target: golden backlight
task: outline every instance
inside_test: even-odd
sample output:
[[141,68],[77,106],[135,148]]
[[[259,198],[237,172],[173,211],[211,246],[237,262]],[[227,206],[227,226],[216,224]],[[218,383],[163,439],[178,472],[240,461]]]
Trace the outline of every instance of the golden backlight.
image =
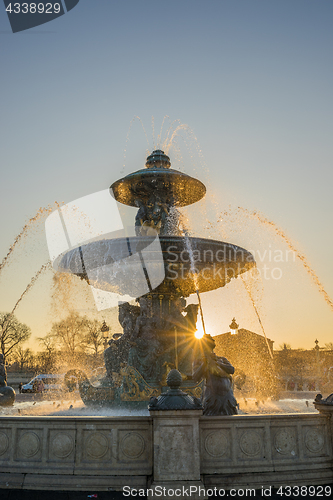
[[201,321],[198,321],[197,324],[197,331],[195,332],[195,336],[197,339],[201,339],[203,337],[204,333]]

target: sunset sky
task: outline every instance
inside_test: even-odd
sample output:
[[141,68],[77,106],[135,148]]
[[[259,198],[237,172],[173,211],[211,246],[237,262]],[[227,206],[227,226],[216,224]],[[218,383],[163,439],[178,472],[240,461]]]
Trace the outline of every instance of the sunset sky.
[[[252,251],[262,275],[251,287],[267,336],[273,340],[275,349],[285,341],[293,347],[312,348],[317,337],[320,347],[333,340],[333,309],[327,301],[333,296],[332,228],[333,202],[333,97],[333,3],[309,0],[210,0],[128,1],[122,2],[81,0],[71,12],[43,26],[13,34],[3,6],[0,21],[1,94],[0,99],[1,220],[0,263],[25,224],[43,207],[73,200],[104,189],[124,175],[143,167],[146,155],[158,145],[158,136],[165,115],[162,139],[170,122],[188,124],[176,136],[169,150],[172,166],[200,179],[207,187],[206,199],[186,209],[193,234],[231,242]],[[0,311],[10,311],[34,275],[49,259],[42,217],[33,224],[0,273]],[[240,279],[222,289],[201,295],[207,328],[213,335],[225,332],[234,315],[241,327],[262,334],[256,313]],[[52,272],[48,271],[41,275],[16,309],[16,316],[31,327],[34,338],[46,334],[57,317],[56,306],[52,300]],[[286,242],[267,221],[274,222],[308,263],[327,293],[326,298],[299,258],[292,255]],[[84,314],[85,297],[74,306]],[[96,313],[97,318],[111,320],[107,313]],[[133,117],[140,117],[147,133],[147,139],[139,120]]]

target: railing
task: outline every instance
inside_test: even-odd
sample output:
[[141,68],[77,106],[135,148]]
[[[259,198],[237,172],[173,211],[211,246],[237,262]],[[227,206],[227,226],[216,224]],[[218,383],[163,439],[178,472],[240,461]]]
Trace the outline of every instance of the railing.
[[270,415],[223,417],[200,417],[200,440],[201,472],[204,476],[205,485],[222,485],[226,487],[249,485],[253,487],[260,487],[264,485],[279,487],[284,484],[310,485],[315,484],[328,484],[333,481],[332,458],[332,441],[330,425],[330,419],[323,415],[304,414]]
[[[145,488],[165,473],[168,481],[181,481],[182,471],[186,471],[186,481],[191,484],[191,479],[200,480],[206,488],[217,487],[229,488],[249,486],[259,489],[264,486],[333,484],[333,457],[331,417],[323,414],[253,415],[225,417],[204,417],[197,413],[191,416],[172,412],[168,417],[164,411],[162,416],[130,417],[0,417],[0,488],[12,488],[58,490],[121,490],[125,485],[135,488]],[[167,473],[168,457],[173,461],[169,479]],[[176,468],[179,478],[172,474],[172,467]],[[198,453],[191,453],[191,446],[198,449]],[[165,427],[168,431],[169,439],[165,434]],[[181,459],[181,467],[175,467]]]
[[0,487],[35,489],[71,489],[85,490],[93,486],[102,490],[119,489],[125,484],[146,485],[146,477],[152,474],[152,419],[148,417],[127,417],[119,418],[97,417],[15,417],[0,417]]

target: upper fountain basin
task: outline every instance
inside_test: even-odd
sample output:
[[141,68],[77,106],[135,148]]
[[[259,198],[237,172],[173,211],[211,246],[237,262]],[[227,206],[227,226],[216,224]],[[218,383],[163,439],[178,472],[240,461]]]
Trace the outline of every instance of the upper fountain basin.
[[206,188],[202,182],[182,172],[169,168],[153,166],[152,167],[139,170],[130,174],[123,178],[118,180],[111,185],[110,190],[113,197],[119,202],[134,207],[138,206],[137,200],[148,200],[151,195],[160,196],[167,205],[178,207],[183,207],[197,202],[203,198],[206,192]]

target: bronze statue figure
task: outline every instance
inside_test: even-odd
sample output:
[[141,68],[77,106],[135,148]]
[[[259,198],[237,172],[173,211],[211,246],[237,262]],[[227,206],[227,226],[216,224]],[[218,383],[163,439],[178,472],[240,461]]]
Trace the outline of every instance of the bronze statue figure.
[[203,379],[205,380],[205,385],[203,397],[204,415],[214,416],[223,415],[234,415],[238,413],[237,408],[237,402],[234,396],[232,388],[232,375],[234,372],[234,368],[226,358],[217,356],[213,351],[215,347],[215,341],[210,335],[206,335],[202,338],[201,345],[201,352],[194,363],[194,368],[193,379],[196,381]]

